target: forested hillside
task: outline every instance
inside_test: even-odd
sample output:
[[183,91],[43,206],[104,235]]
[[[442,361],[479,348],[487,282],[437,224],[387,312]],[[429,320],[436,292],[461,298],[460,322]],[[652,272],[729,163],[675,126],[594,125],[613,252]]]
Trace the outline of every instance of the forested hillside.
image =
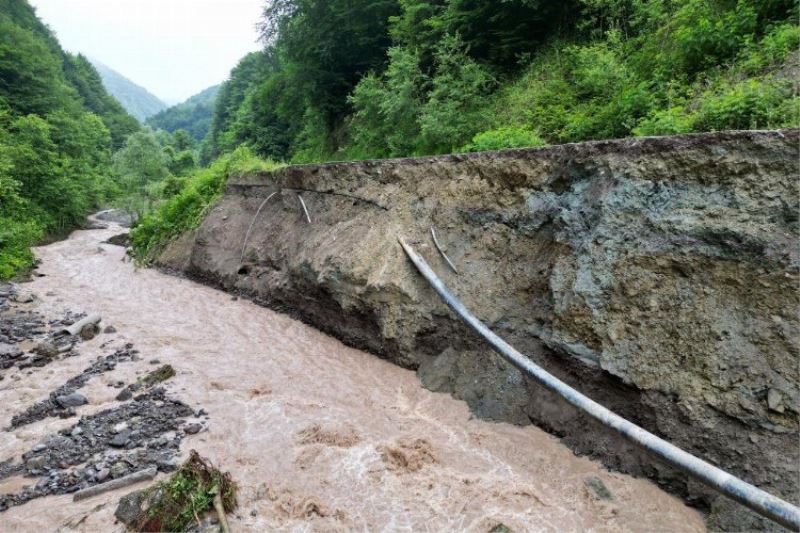
[[93,64],[102,79],[104,85],[110,94],[114,96],[123,106],[127,111],[141,122],[167,108],[167,105],[144,88],[133,82],[109,67],[95,60]]
[[763,128],[797,125],[798,23],[797,3],[791,0],[597,0],[475,2],[471,0],[277,0],[267,4],[262,23],[265,51],[246,56],[221,88],[205,155],[207,161],[244,143],[263,156],[298,161],[394,156],[503,148],[636,135],[656,135],[737,128]]
[[181,129],[187,131],[198,142],[202,141],[209,131],[215,103],[220,86],[216,85],[208,88],[183,102],[160,112],[147,119],[147,124],[156,129],[161,129],[172,133]]
[[39,21],[30,5],[25,0],[0,0],[0,279],[32,263],[29,245],[48,234],[57,233],[81,223],[90,210],[102,204],[114,194],[116,187],[109,174],[112,150],[123,145],[125,138],[141,127],[104,89],[97,73],[84,56],[74,56],[63,51],[52,33]]

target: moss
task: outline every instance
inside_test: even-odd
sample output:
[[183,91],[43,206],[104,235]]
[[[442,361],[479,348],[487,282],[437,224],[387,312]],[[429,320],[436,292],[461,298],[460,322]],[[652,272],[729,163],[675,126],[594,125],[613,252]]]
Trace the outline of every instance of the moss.
[[175,376],[176,373],[174,369],[171,365],[164,365],[149,373],[139,380],[139,384],[148,387],[167,380]]

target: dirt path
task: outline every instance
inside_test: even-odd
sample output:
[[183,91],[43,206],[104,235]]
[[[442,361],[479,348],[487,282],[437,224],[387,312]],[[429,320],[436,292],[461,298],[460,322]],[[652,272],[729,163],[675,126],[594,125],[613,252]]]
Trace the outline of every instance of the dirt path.
[[[166,388],[196,409],[202,406],[210,415],[206,429],[184,440],[180,450],[184,457],[192,447],[232,474],[240,485],[240,511],[230,522],[235,531],[295,530],[300,531],[491,531],[501,523],[514,531],[703,531],[701,516],[649,482],[606,471],[597,463],[575,456],[555,438],[534,427],[518,427],[472,419],[464,403],[423,389],[413,373],[351,348],[295,320],[203,286],[151,270],[134,270],[120,247],[100,243],[121,230],[114,225],[107,230],[76,231],[70,239],[37,249],[44,276],[25,286],[40,296],[45,312],[60,313],[66,308],[102,313],[104,325],[115,326],[114,346],[131,341],[141,353],[142,362],[125,364],[92,380],[83,390],[90,403],[76,409],[81,416],[115,404],[116,389],[106,386],[116,380],[129,382],[150,369],[150,359],[170,364],[178,371]],[[112,511],[123,490],[74,503],[69,495],[37,499],[0,514],[0,529],[11,531],[117,531]],[[102,335],[81,345],[81,353],[14,382],[0,381],[1,425],[7,428],[10,417],[40,399],[99,355],[111,353],[100,345],[110,339]],[[19,455],[45,436],[76,421],[49,418],[1,435],[1,457]],[[611,499],[601,498],[601,484],[611,493]],[[0,492],[17,489],[6,484]]]

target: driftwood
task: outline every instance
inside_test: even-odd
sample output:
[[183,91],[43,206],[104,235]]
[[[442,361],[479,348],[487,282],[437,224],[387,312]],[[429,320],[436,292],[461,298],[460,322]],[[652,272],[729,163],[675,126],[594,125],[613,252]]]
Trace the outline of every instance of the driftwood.
[[79,334],[84,327],[91,324],[96,324],[100,322],[103,318],[98,314],[91,314],[75,323],[60,330],[61,334],[75,335]]
[[227,519],[220,491],[218,487],[214,485],[212,492],[214,493],[213,504],[219,519],[220,525],[222,529],[223,533],[231,533],[231,531]]
[[459,273],[454,265],[445,253],[439,243],[437,239],[435,231],[433,225],[431,228],[431,234],[435,245],[437,249],[451,269],[458,275]]
[[156,466],[138,471],[123,477],[109,481],[105,483],[89,487],[75,493],[73,497],[73,501],[80,501],[103,493],[132,485],[144,481],[152,480],[156,476],[157,472]]

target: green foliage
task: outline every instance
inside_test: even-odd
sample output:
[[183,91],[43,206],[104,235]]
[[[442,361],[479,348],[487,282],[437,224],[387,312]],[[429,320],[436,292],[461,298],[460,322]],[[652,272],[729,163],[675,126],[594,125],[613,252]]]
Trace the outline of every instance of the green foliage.
[[474,0],[400,0],[362,5],[342,0],[278,0],[264,11],[265,52],[248,56],[223,86],[204,160],[244,144],[261,156],[298,162],[442,153],[456,148],[477,149],[642,135],[679,133],[737,127],[772,127],[797,125],[797,99],[792,92],[790,63],[796,62],[800,36],[794,0],[595,0],[478,2]]
[[463,152],[472,152],[498,150],[514,148],[533,147],[542,146],[546,144],[535,132],[524,128],[516,127],[503,127],[486,131],[478,134],[473,137],[472,141],[459,150]]
[[400,156],[416,152],[421,127],[418,120],[424,100],[423,88],[427,82],[419,67],[420,58],[417,54],[405,48],[396,47],[389,50],[388,55],[390,62],[385,74],[381,77],[371,73],[364,77],[354,89],[350,97],[350,102],[354,109],[349,126],[352,137],[351,155],[362,154],[366,156]]
[[431,89],[426,103],[422,106],[420,118],[420,134],[423,151],[427,153],[437,153],[451,151],[462,145],[485,125],[486,117],[483,102],[494,87],[495,81],[485,69],[467,55],[467,49],[458,37],[448,36],[443,38],[435,56],[436,73],[431,82]]
[[237,506],[237,486],[228,473],[224,473],[214,467],[192,449],[189,459],[173,474],[168,479],[159,482],[147,489],[142,496],[146,510],[136,523],[134,529],[138,531],[183,531],[197,522],[197,517],[214,509],[213,504],[215,496],[219,494],[224,512],[233,512]]
[[0,0],[0,279],[9,278],[34,263],[28,247],[48,234],[60,234],[81,224],[89,211],[107,203],[118,190],[109,177],[111,147],[120,146],[124,137],[139,129],[138,125],[105,90],[96,71],[83,56],[73,56],[64,52],[50,30],[37,17],[27,0]]
[[122,146],[126,137],[140,129],[138,121],[124,110],[120,103],[107,93],[99,75],[90,62],[82,55],[73,56],[66,54],[64,65],[65,74],[72,86],[76,88],[85,108],[101,117],[103,122],[111,134],[113,148],[117,149]]
[[221,194],[229,176],[234,173],[266,171],[277,169],[279,165],[255,157],[249,149],[243,147],[218,159],[207,168],[202,169],[184,181],[183,186],[178,193],[164,201],[140,219],[136,227],[131,230],[131,241],[135,258],[140,262],[146,263],[175,237],[198,226],[206,213],[214,204]]
[[158,201],[161,195],[161,187],[163,180],[170,174],[167,166],[170,162],[157,140],[152,131],[140,131],[128,137],[123,148],[114,154],[112,167],[116,182],[120,188],[122,193],[119,204],[123,209],[140,217],[151,208],[154,203]]

